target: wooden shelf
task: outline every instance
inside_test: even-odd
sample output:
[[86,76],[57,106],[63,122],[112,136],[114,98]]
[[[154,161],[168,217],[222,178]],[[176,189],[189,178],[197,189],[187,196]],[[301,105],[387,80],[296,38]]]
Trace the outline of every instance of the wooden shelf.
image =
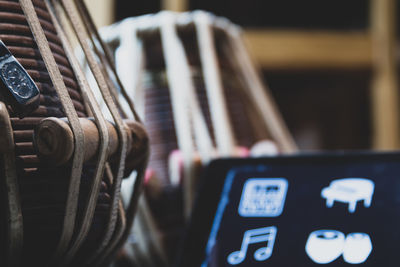
[[291,69],[342,68],[370,68],[372,64],[372,49],[371,40],[368,33],[360,32],[326,32],[284,31],[273,31],[265,29],[247,29],[244,34],[250,53],[256,62],[264,69]]

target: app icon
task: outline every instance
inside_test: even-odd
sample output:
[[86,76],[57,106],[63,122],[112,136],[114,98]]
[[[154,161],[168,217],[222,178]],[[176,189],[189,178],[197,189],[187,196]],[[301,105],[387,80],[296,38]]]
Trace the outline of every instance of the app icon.
[[356,210],[358,200],[359,201],[363,201],[365,207],[368,208],[371,204],[375,186],[373,181],[363,178],[346,178],[342,179],[333,180],[328,187],[324,188],[321,192],[321,196],[326,199],[326,205],[329,209],[333,206],[335,201],[344,203],[348,203],[348,209],[350,213],[354,213]]
[[342,255],[345,262],[352,264],[360,264],[366,261],[372,250],[372,243],[369,235],[365,233],[349,233],[346,238],[343,232],[335,230],[318,230],[311,233],[308,238],[305,249],[308,256],[317,264],[327,264],[333,262]]
[[282,213],[286,197],[288,186],[288,181],[283,178],[251,178],[246,181],[242,193],[238,211],[241,216],[246,217],[277,217]]
[[255,260],[260,261],[264,261],[271,257],[275,241],[277,230],[276,226],[270,226],[272,227],[267,227],[249,230],[245,231],[243,237],[241,246],[239,251],[235,251],[229,254],[227,258],[228,263],[232,265],[236,265],[244,261],[246,257],[247,252],[249,244],[264,243],[267,245],[256,250],[253,256]]

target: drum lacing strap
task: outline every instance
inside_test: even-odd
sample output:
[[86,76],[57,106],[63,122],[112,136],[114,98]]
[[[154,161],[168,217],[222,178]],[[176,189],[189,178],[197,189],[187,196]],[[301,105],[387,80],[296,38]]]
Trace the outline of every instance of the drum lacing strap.
[[66,208],[60,240],[56,250],[56,255],[65,252],[72,237],[74,229],[79,193],[80,182],[84,155],[84,135],[75,109],[65,85],[61,74],[43,30],[33,5],[32,0],[19,0],[22,8],[37,44],[54,87],[58,95],[71,127],[74,136],[75,148],[73,156],[71,174],[68,189],[66,204]]
[[284,152],[289,153],[297,152],[298,149],[279,112],[269,92],[262,82],[260,76],[257,72],[256,69],[247,52],[239,29],[233,27],[229,27],[228,32],[229,42],[231,46],[232,52],[231,54],[236,61],[237,66],[241,69],[241,73],[246,81],[250,96],[252,100],[261,114],[265,124],[271,134],[273,139]]
[[[183,155],[183,164],[185,191],[185,214],[188,216],[191,210],[194,192],[194,167],[193,163],[195,148],[193,141],[193,137],[195,137],[200,154],[205,160],[213,149],[212,141],[207,128],[203,114],[195,94],[194,86],[192,82],[189,64],[185,54],[183,45],[177,34],[175,23],[175,17],[169,13],[163,13],[160,17],[160,22],[161,39],[166,66],[169,88],[171,94],[172,108],[178,145]],[[193,135],[192,126],[192,122],[196,130]]]
[[[117,68],[119,76],[124,82],[125,88],[128,88],[128,94],[132,92],[131,97],[137,101],[135,104],[137,110],[139,108],[143,111],[138,114],[144,116],[144,89],[141,83],[141,79],[144,68],[144,51],[142,43],[139,42],[137,35],[136,28],[130,25],[126,28],[121,25],[126,30],[121,32],[129,33],[120,37],[120,45],[115,53],[116,61],[129,64],[129,66],[118,64]],[[103,253],[103,254],[96,263],[100,263],[107,264],[106,258],[111,259],[116,252],[116,250],[124,244],[129,236],[137,210],[142,189],[142,182],[144,178],[148,157],[148,152],[147,155],[147,160],[137,167],[135,174],[134,172],[135,177],[131,177],[128,179],[134,179],[133,185],[131,189],[128,189],[130,197],[126,209],[126,227],[119,241],[117,238],[110,244],[108,253]],[[134,66],[131,68],[131,62],[134,62]]]
[[[145,52],[143,48],[143,44],[138,40],[136,27],[133,24],[122,23],[117,26],[115,30],[126,33],[118,37],[120,44],[115,51],[116,70],[125,87],[127,90],[127,94],[129,98],[135,99],[136,103],[135,104],[137,111],[140,117],[145,121],[145,96],[144,87],[142,84],[142,75],[144,71],[144,56]],[[132,67],[132,62],[134,63]]]
[[1,241],[3,242],[7,241],[7,257],[5,262],[6,266],[18,266],[21,259],[21,255],[23,246],[23,222],[20,199],[15,158],[15,146],[10,118],[5,104],[0,101],[0,123],[1,127],[0,132],[1,139],[0,144],[1,144],[0,151],[2,155],[3,165],[3,172],[0,176],[5,175],[1,185],[6,187],[3,192],[6,194],[7,200],[7,218],[8,238]]
[[211,16],[203,12],[194,12],[194,22],[196,29],[199,50],[205,84],[211,117],[217,145],[219,156],[234,156],[235,140],[227,107],[221,79],[221,74],[219,70],[218,61],[216,53],[211,22]]
[[[129,96],[124,87],[117,73],[114,61],[107,46],[105,44],[99,34],[86,6],[82,0],[75,0],[78,11],[85,23],[86,28],[89,33],[90,40],[92,41],[93,48],[95,48],[100,59],[103,64],[109,66],[120,89],[122,95],[130,108],[131,111],[134,116],[134,118],[137,122],[141,122],[140,118],[137,113],[133,101]],[[101,49],[103,53],[100,53],[97,49],[95,40],[100,44]],[[95,38],[96,40],[92,39]]]
[[[115,233],[116,237],[111,241],[107,249],[93,262],[92,266],[108,266],[117,252],[118,249],[124,245],[129,235],[132,228],[134,219],[138,208],[140,194],[143,188],[142,184],[135,182],[133,192],[131,196],[130,202],[126,212],[126,216],[123,222],[125,225],[124,229],[120,228],[120,230]],[[147,162],[145,162],[137,168],[137,175],[136,179],[143,180],[145,174],[145,170],[147,166]],[[120,210],[123,211],[123,206],[121,201],[120,206]]]
[[[144,88],[141,80],[144,70],[145,61],[143,45],[142,41],[138,37],[136,25],[129,21],[129,23],[125,22],[118,25],[115,30],[124,34],[114,38],[118,38],[120,43],[115,53],[117,71],[120,77],[131,96],[136,101],[135,105],[138,110],[141,117],[144,118]],[[123,246],[132,230],[135,214],[138,213],[139,221],[144,212],[149,216],[147,208],[147,205],[144,211],[143,206],[146,201],[140,202],[139,199],[142,187],[141,185],[135,182],[132,189],[128,188],[129,193],[125,194],[131,196],[128,206],[126,214],[127,227],[121,239],[114,247],[112,251],[111,256],[115,254],[117,248]],[[142,180],[146,169],[147,161],[136,169],[136,180]],[[167,258],[162,252],[161,243],[157,247],[160,254],[164,255],[163,259]],[[132,62],[134,63],[132,67]]]
[[[109,266],[109,264],[105,265],[103,263],[105,259],[112,260],[110,256],[113,250],[121,239],[122,236],[127,227],[127,222],[125,211],[123,205],[122,199],[119,199],[118,206],[118,212],[119,216],[118,216],[116,225],[115,230],[113,234],[113,237],[105,249],[97,258],[92,261],[90,265],[93,266]],[[107,172],[111,174],[111,171]],[[110,170],[109,167],[108,170]]]
[[[88,11],[86,6],[82,0],[75,0],[78,11],[83,19],[86,29],[88,33],[94,49],[98,56],[102,64],[110,68],[122,95],[127,103],[136,121],[140,123],[141,121],[140,117],[137,113],[132,99],[127,93],[116,71],[115,63],[112,56],[111,56],[108,48],[102,40]],[[119,232],[114,234],[114,236],[108,247],[95,262],[95,265],[102,263],[113,251],[121,245],[127,237],[132,226],[138,200],[143,183],[145,170],[147,165],[147,161],[144,161],[136,170],[136,177],[130,203],[126,210],[126,221],[121,220],[122,225],[123,223],[127,227],[121,227]],[[116,92],[116,88],[112,82],[110,86],[112,92]],[[101,52],[97,47],[96,42],[100,44]],[[108,77],[108,72],[106,71],[103,73]],[[139,61],[142,67],[143,62]]]
[[[126,213],[126,223],[127,227],[124,232],[120,240],[117,241],[119,242],[110,247],[112,248],[112,253],[113,253],[117,252],[115,250],[120,247],[125,243],[129,236],[138,207],[139,203],[139,197],[141,196],[142,190],[143,189],[142,185],[136,182],[135,181],[133,192],[131,196],[130,202]],[[136,179],[143,180],[145,175],[145,171],[147,166],[148,157],[147,160],[142,163],[140,167],[139,165],[136,171],[137,171],[137,175]]]
[[[128,95],[116,71],[115,64],[106,45],[105,45],[98,32],[84,2],[80,0],[75,0],[76,6],[84,22],[84,27],[88,33],[94,49],[102,64],[98,66],[104,65],[110,68],[119,88],[133,115],[135,120],[140,123],[141,120],[135,109],[133,101]],[[136,207],[144,179],[145,167],[148,163],[143,161],[144,167],[139,166],[136,170],[136,176],[133,193],[132,193],[129,207],[126,210],[126,218],[121,215],[120,222],[123,226],[118,228],[114,234],[113,238],[106,249],[94,263],[96,266],[102,262],[117,246],[117,244],[121,243],[120,240],[127,231],[129,231],[133,222],[133,218],[136,210]],[[108,78],[107,81],[110,81],[109,87],[112,93],[116,93],[117,91],[114,84],[112,83],[107,70],[102,73]],[[124,214],[123,206],[121,201],[120,206],[120,214]],[[101,51],[97,50],[96,42],[100,44]],[[115,98],[118,99],[117,95]]]
[[98,150],[98,154],[94,176],[91,184],[90,184],[86,202],[82,210],[83,217],[81,222],[77,224],[75,232],[75,239],[71,242],[70,247],[65,256],[65,259],[58,259],[62,264],[67,265],[73,258],[85,239],[90,229],[92,222],[95,210],[106,163],[107,159],[107,151],[109,143],[109,136],[105,119],[90,87],[83,71],[74,52],[71,44],[67,38],[66,34],[61,26],[53,8],[48,0],[45,1],[45,2],[66,53],[81,89],[82,96],[88,104],[89,107],[94,117],[96,125],[99,131],[100,142]]
[[[120,190],[125,163],[128,141],[127,132],[128,126],[123,121],[119,113],[119,111],[114,101],[106,80],[100,67],[92,51],[88,42],[88,35],[76,9],[71,0],[62,0],[63,7],[68,19],[69,20],[83,50],[93,74],[100,89],[100,91],[113,118],[115,123],[119,138],[119,146],[117,166],[114,177],[111,189],[111,207],[110,216],[106,228],[106,232],[102,238],[100,244],[92,255],[88,257],[87,263],[89,263],[96,259],[105,249],[113,236],[118,217],[120,196]],[[52,4],[58,4],[54,0]],[[61,17],[60,13],[57,17]]]

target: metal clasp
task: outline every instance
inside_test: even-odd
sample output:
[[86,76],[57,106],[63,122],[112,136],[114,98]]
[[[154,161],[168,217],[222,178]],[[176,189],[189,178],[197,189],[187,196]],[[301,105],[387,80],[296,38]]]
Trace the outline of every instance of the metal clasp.
[[21,118],[23,118],[34,110],[38,108],[39,104],[40,91],[28,73],[7,48],[4,43],[0,39],[0,94],[11,107],[14,112]]

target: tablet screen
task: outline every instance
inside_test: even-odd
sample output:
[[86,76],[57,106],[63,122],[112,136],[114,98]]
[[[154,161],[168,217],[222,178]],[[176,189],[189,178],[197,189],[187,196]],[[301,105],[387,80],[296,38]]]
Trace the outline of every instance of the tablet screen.
[[[398,156],[375,156],[362,155],[338,157],[300,157],[248,160],[233,160],[229,165],[229,160],[213,166],[209,169],[205,179],[211,180],[200,192],[199,202],[202,194],[215,201],[209,201],[204,205],[198,203],[199,214],[213,217],[192,223],[195,227],[207,229],[203,232],[207,237],[198,243],[197,249],[201,250],[198,266],[210,267],[225,266],[342,266],[358,265],[363,266],[397,266],[400,245],[400,166]],[[213,211],[212,215],[204,212],[207,207]],[[215,171],[223,167],[224,171]],[[219,195],[214,198],[210,195]],[[217,188],[212,188],[214,183]]]

